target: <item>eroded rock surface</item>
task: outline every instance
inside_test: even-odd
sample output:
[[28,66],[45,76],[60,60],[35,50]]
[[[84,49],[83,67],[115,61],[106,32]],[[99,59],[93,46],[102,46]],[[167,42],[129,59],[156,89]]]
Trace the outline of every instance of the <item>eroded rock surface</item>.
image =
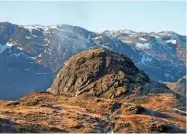
[[80,53],[72,57],[66,62],[64,67],[60,70],[52,84],[51,88],[48,89],[49,92],[56,94],[68,94],[74,96],[83,95],[90,96],[94,96],[108,98],[114,98],[128,95],[133,93],[136,94],[147,94],[152,93],[171,92],[165,86],[157,83],[152,82],[146,74],[142,71],[137,68],[130,58],[118,53],[105,49],[92,49],[81,53]]

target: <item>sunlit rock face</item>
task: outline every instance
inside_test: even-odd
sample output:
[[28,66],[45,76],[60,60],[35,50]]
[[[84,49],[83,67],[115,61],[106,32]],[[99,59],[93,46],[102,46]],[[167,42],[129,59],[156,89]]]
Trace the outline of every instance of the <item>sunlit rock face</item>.
[[107,49],[93,49],[77,54],[69,59],[65,64],[65,65],[58,73],[52,84],[51,88],[48,89],[49,92],[59,95],[68,94],[68,95],[77,96],[81,95],[86,96],[94,96],[108,98],[114,98],[118,97],[127,96],[131,94],[140,95],[155,93],[171,93],[171,91],[163,85],[157,83],[153,83],[149,78],[144,72],[139,70],[132,61],[132,60],[122,54],[116,53]]

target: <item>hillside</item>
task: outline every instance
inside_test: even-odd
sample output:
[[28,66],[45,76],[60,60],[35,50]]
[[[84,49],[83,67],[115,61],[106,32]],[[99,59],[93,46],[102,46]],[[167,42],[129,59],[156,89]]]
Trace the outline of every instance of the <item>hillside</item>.
[[118,101],[114,99],[103,99],[94,97],[90,98],[75,97],[57,96],[47,93],[32,93],[18,100],[13,102],[9,101],[0,101],[0,132],[35,132],[39,133],[44,132],[67,132],[108,133],[112,132],[135,133],[167,133],[171,132],[178,133],[186,132],[186,121],[185,116],[175,112],[173,109],[173,107],[178,105],[176,98],[170,94],[161,94],[157,95],[149,96],[136,102],[135,101],[127,102],[122,100]]
[[42,92],[29,94],[15,101],[0,101],[0,132],[69,132],[102,133],[110,133],[114,132],[127,133],[186,133],[186,112],[185,97],[183,97],[171,90],[164,85],[153,81],[142,71],[138,69],[132,61],[127,57],[121,54],[105,49],[91,49],[91,50],[80,53],[72,57],[66,62],[64,67],[59,71],[51,86],[48,90],[48,92]]

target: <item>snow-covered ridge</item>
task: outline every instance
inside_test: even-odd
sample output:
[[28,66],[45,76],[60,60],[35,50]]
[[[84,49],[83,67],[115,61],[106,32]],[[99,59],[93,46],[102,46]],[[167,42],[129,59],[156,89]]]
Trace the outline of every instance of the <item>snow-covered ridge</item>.
[[116,37],[122,35],[120,34],[125,34],[132,35],[136,33],[137,32],[131,31],[133,30],[124,29],[122,30],[107,30],[103,32],[105,34],[109,36]]
[[0,53],[3,53],[6,49],[11,48],[14,44],[7,42],[9,43],[7,43],[4,45],[0,44]]
[[73,30],[74,28],[78,28],[85,29],[77,26],[74,26],[66,24],[58,25],[51,25],[47,26],[41,25],[35,24],[37,25],[19,25],[19,26],[24,28],[30,30],[30,31],[34,29],[36,30],[40,30],[41,29],[45,31],[46,29],[46,31],[52,29],[65,30],[63,31],[69,30]]
[[29,30],[30,31],[34,30],[32,29],[38,30],[42,29],[46,31],[50,29],[57,29],[58,27],[58,25],[45,26],[41,25],[21,25],[21,27],[22,27]]
[[109,30],[109,32],[113,34],[120,33],[132,34],[135,33],[134,31],[126,29],[122,30]]

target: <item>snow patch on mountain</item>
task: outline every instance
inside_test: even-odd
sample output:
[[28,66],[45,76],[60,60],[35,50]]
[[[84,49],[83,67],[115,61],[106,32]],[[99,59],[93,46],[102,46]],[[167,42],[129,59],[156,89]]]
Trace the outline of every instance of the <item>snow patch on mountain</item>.
[[94,38],[95,40],[102,39],[104,37],[100,36],[98,36]]
[[123,34],[128,34],[129,35],[137,33],[131,30],[125,29],[122,30],[107,30],[102,33],[104,33],[109,36],[112,37],[117,37]]
[[23,50],[23,48],[19,47],[16,48],[21,51]]
[[153,59],[147,55],[142,55],[141,62],[142,63],[145,65],[147,65],[147,63],[152,62]]
[[149,43],[136,43],[136,47],[142,49],[150,49],[151,48],[151,44]]
[[4,45],[0,44],[0,53],[3,53],[6,49],[11,48],[14,44],[7,42],[9,43],[7,43]]
[[40,25],[25,25],[22,27],[28,29],[31,33],[33,29],[37,30],[42,29],[44,29],[44,27]]
[[177,40],[176,40],[170,39],[172,40],[168,40],[165,42],[175,44],[177,43]]
[[56,25],[52,25],[54,26],[49,26],[50,29],[57,29],[59,27]]
[[43,30],[45,34],[46,33],[50,33],[48,31],[51,29],[58,29],[58,25],[47,26],[37,25],[22,25],[23,28],[28,29],[31,33],[33,29],[34,30]]
[[139,36],[139,40],[146,41],[147,41],[147,39],[140,37]]
[[6,45],[9,47],[7,48],[11,48],[14,44],[10,42],[9,41]]
[[25,36],[26,39],[31,39],[33,37]]

